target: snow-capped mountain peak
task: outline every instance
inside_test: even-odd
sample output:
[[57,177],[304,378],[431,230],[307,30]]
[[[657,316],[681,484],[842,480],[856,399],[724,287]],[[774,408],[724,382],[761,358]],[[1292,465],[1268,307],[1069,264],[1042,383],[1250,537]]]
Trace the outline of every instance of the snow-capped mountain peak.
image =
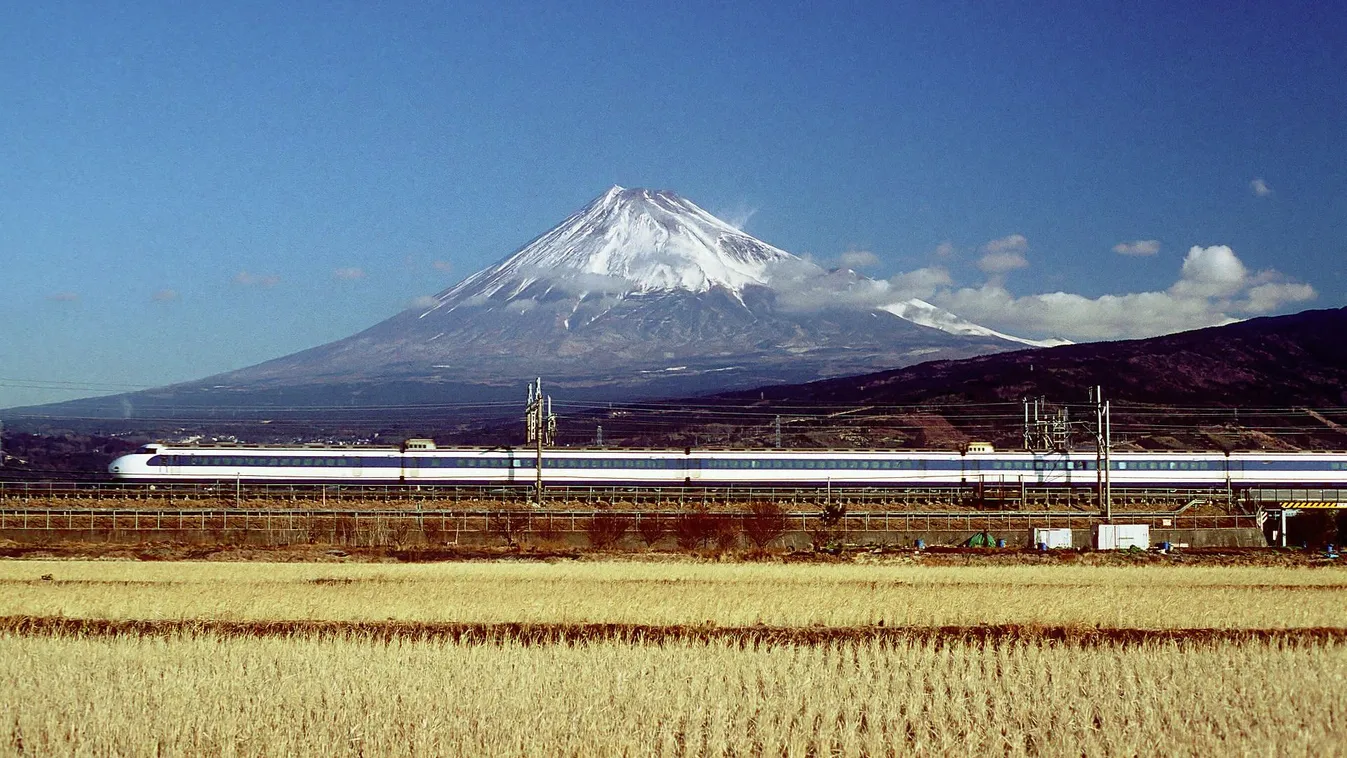
[[[519,315],[529,313],[550,319],[568,332],[608,315],[619,301],[639,296],[700,296],[723,297],[745,309],[760,311],[765,295],[785,309],[806,312],[842,307],[873,314],[882,312],[911,323],[961,337],[995,340],[1037,347],[1062,343],[1023,339],[975,324],[919,299],[886,304],[879,297],[886,286],[846,268],[828,270],[747,234],[671,191],[613,186],[573,215],[491,267],[482,270],[436,296],[434,304],[419,314],[419,319],[459,312],[460,308],[482,306]],[[751,298],[746,290],[752,286],[759,290]],[[744,299],[753,299],[757,305],[751,308]]]
[[767,284],[769,266],[778,261],[800,261],[798,257],[753,238],[671,191],[613,187],[556,227],[525,245],[501,262],[474,275],[438,296],[435,308],[469,299],[512,299],[544,279],[568,280],[580,288],[619,294],[682,290],[701,293],[718,287],[737,294],[746,286]]

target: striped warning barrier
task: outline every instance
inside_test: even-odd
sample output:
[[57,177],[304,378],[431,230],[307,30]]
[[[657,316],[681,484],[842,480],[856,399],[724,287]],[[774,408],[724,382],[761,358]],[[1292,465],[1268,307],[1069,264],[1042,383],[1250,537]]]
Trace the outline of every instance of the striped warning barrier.
[[1283,501],[1278,504],[1284,509],[1340,509],[1347,508],[1347,502],[1331,501],[1303,502],[1297,501]]

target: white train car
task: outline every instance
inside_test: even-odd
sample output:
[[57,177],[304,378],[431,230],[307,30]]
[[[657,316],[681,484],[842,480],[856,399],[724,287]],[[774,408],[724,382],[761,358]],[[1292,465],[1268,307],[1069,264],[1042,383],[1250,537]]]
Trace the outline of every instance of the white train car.
[[[751,450],[636,450],[550,449],[544,452],[542,478],[551,485],[624,484],[651,486],[753,484],[791,486],[858,486],[929,487],[962,485],[1094,487],[1100,478],[1095,453],[999,452],[983,449],[976,452],[841,450],[815,451]],[[412,440],[400,448],[352,447],[284,447],[147,445],[113,461],[108,470],[117,479],[151,481],[205,481],[529,484],[537,478],[537,457],[533,450],[510,448],[438,448],[429,440]],[[1200,488],[1299,487],[1347,487],[1347,453],[1175,452],[1113,453],[1108,476],[1114,487]]]

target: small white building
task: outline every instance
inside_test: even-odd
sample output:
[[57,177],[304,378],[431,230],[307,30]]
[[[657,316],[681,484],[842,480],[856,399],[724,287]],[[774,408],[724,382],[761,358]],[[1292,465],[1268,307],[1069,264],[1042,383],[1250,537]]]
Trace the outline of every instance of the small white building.
[[1096,546],[1098,550],[1126,550],[1134,547],[1144,550],[1149,549],[1150,545],[1149,525],[1143,524],[1100,524],[1098,528]]
[[1071,528],[1034,528],[1032,534],[1032,543],[1035,548],[1042,545],[1049,549],[1069,549],[1073,547],[1073,537]]

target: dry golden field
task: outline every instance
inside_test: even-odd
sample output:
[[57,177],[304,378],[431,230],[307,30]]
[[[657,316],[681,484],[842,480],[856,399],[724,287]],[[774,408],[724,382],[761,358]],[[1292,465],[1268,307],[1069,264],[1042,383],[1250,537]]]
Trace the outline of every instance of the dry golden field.
[[[5,561],[0,573],[0,753],[122,755],[1341,755],[1347,743],[1347,572],[1334,568],[826,565],[608,562],[404,564],[141,563],[110,561]],[[518,624],[580,629],[544,640],[513,631]],[[479,628],[476,635],[447,634],[436,623]],[[1023,625],[1019,632],[982,634],[995,625]],[[671,631],[642,638],[632,628]]]
[[1072,755],[1109,756],[1340,755],[1347,738],[1347,645],[1246,642],[1212,646],[1173,643],[1096,647],[1022,643],[847,643],[817,646],[743,647],[730,643],[629,644],[614,642],[537,646],[416,641],[373,642],[356,638],[228,638],[208,634],[162,638],[0,638],[0,726],[9,753],[117,755],[809,755]]
[[434,564],[141,563],[125,561],[0,561],[0,616],[52,616],[123,619],[181,619],[502,622],[812,626],[927,626],[1009,624],[1075,625],[1149,629],[1190,628],[1274,629],[1347,626],[1347,568],[1217,567],[964,566],[769,564],[613,561],[577,562],[469,562]]

